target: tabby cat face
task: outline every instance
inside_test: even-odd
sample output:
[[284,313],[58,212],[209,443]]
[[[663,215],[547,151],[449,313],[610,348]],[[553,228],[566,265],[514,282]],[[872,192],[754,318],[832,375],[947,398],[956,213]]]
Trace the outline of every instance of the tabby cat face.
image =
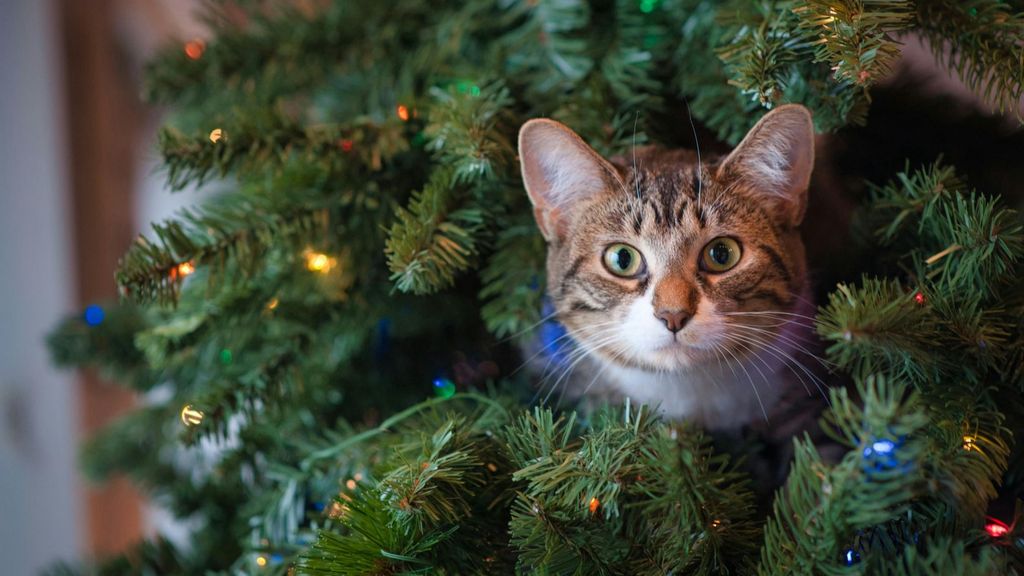
[[805,283],[804,249],[796,229],[803,217],[813,158],[813,130],[810,115],[802,106],[782,106],[766,115],[729,156],[699,164],[693,151],[637,149],[635,157],[603,159],[568,128],[551,120],[531,120],[522,127],[519,143],[524,182],[534,207],[537,222],[548,243],[548,291],[561,321],[580,345],[613,364],[652,371],[672,371],[713,363],[739,361],[758,343],[770,343],[786,311],[792,309]]

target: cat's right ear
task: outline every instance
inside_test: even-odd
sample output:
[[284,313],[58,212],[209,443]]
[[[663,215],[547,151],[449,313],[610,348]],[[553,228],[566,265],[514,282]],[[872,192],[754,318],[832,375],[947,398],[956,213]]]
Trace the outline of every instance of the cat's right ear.
[[567,231],[569,212],[582,202],[606,193],[621,184],[621,178],[615,168],[592,149],[573,131],[559,122],[547,119],[534,119],[525,123],[519,133],[518,146],[524,184],[534,208],[535,219],[547,242],[563,238]]

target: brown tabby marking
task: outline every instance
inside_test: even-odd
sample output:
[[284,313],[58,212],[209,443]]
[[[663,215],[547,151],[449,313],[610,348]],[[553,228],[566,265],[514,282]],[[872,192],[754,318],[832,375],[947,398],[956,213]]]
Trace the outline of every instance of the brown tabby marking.
[[[569,129],[550,120],[530,120],[519,134],[524,181],[534,205],[537,221],[548,242],[548,290],[559,318],[576,343],[571,370],[581,373],[582,387],[569,383],[578,395],[590,386],[647,402],[659,402],[667,416],[692,418],[716,428],[740,426],[764,414],[796,376],[807,387],[793,356],[807,330],[806,269],[803,245],[797,227],[803,217],[813,156],[813,133],[808,112],[800,106],[783,106],[765,116],[731,155],[698,164],[694,151],[639,148],[634,155],[603,160]],[[621,242],[641,252],[647,271],[629,279],[617,276],[608,270],[602,257],[606,248]],[[737,241],[742,251],[737,265],[724,272],[712,272],[700,264],[707,243],[723,236]],[[668,317],[681,319],[682,329],[671,329]]]

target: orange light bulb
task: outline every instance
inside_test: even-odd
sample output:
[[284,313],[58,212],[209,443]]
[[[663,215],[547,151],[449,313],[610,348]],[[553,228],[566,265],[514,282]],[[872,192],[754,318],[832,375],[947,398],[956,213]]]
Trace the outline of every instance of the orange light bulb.
[[205,50],[205,43],[200,39],[195,39],[188,42],[184,45],[184,51],[187,57],[192,60],[198,60],[203,54]]

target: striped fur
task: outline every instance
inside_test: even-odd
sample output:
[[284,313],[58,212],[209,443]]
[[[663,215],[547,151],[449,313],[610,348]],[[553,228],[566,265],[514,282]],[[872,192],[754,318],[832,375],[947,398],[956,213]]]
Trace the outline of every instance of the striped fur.
[[[806,298],[807,275],[803,245],[797,228],[803,215],[813,155],[813,136],[807,111],[789,105],[767,115],[729,157],[698,160],[694,151],[644,147],[625,157],[603,160],[566,127],[548,120],[529,122],[519,135],[524,180],[548,244],[548,293],[559,319],[571,336],[567,365],[547,377],[549,385],[565,386],[569,395],[628,396],[639,402],[658,403],[668,417],[694,419],[713,429],[733,429],[768,416],[779,398],[796,383],[813,390],[813,376],[794,364],[809,335],[809,317],[814,310]],[[647,271],[635,278],[623,279],[609,272],[601,259],[605,248],[616,243],[626,243],[642,252]],[[718,236],[736,239],[743,251],[737,266],[723,273],[711,273],[699,265],[705,246]],[[681,311],[691,319],[675,333],[655,313],[666,309]]]

